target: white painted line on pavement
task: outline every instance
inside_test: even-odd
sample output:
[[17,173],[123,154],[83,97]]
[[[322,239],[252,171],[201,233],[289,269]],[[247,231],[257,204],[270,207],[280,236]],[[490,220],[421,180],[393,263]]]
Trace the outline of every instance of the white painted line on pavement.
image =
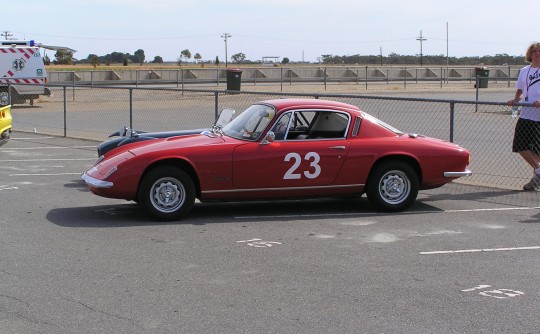
[[[504,208],[496,208],[474,209],[446,210],[438,211],[439,210],[425,211],[413,211],[407,212],[393,213],[393,215],[410,215],[415,214],[438,213],[450,213],[473,212],[502,211],[525,210],[536,210],[540,209],[540,207],[506,207]],[[330,217],[353,216],[371,216],[378,215],[378,213],[364,213],[359,212],[355,213],[327,214],[323,213],[317,214],[291,215],[277,215],[255,216],[237,216],[233,218],[240,219],[262,219],[271,217],[272,218],[295,218],[318,217],[323,216]]]
[[540,207],[512,207],[510,208],[493,208],[477,209],[473,209],[453,210],[446,210],[443,212],[449,213],[470,212],[474,212],[495,211],[502,211],[521,210],[540,209]]
[[10,178],[12,176],[53,176],[72,175],[81,175],[81,172],[77,172],[79,173],[60,173],[36,174],[9,174]]
[[96,146],[94,145],[92,146],[54,146],[36,147],[16,148],[7,148],[6,146],[6,151],[17,150],[33,150],[52,149],[71,149],[90,148],[94,148],[95,150]]
[[52,139],[56,137],[38,137],[40,138],[34,137],[29,137],[27,138],[12,138],[10,139],[15,141],[20,140],[33,140],[40,139],[38,140],[45,139]]
[[444,251],[436,251],[420,252],[419,254],[423,255],[427,255],[450,254],[465,253],[488,252],[506,251],[527,250],[539,250],[540,246],[531,246],[527,247],[519,247],[503,248],[481,249],[456,250]]
[[0,160],[0,162],[35,162],[54,161],[95,161],[98,159],[96,158],[66,158],[62,159],[58,158],[60,159],[27,159],[7,160]]

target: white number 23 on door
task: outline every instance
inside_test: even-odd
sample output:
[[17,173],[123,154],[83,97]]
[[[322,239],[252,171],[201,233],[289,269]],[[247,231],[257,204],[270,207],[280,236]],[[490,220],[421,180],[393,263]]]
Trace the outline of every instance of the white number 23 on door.
[[310,162],[309,169],[302,172],[299,168],[302,162],[302,158],[300,154],[293,152],[286,154],[284,161],[287,162],[292,161],[293,164],[287,171],[284,175],[283,179],[301,179],[302,175],[309,179],[314,179],[318,177],[321,172],[321,168],[319,164],[320,160],[319,154],[315,152],[308,152],[303,159]]

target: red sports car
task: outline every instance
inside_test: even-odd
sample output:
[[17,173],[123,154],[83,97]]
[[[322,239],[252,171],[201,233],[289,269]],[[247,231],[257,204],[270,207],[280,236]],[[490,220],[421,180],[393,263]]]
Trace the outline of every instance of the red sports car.
[[136,201],[154,217],[160,220],[175,220],[186,216],[192,208],[197,197],[201,202],[221,200],[225,201],[345,196],[367,194],[368,199],[375,208],[384,211],[399,211],[408,208],[416,199],[419,190],[439,187],[457,178],[472,174],[468,169],[470,156],[467,150],[453,143],[414,134],[406,134],[362,111],[358,107],[338,102],[315,99],[278,99],[255,103],[226,125],[218,124],[211,129],[200,133],[134,142],[113,149],[99,158],[95,165],[81,176],[93,193],[101,196]]

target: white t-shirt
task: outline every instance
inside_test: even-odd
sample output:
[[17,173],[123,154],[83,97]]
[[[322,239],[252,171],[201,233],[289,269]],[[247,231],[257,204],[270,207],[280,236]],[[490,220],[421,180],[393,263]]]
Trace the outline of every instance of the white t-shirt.
[[[516,84],[516,89],[521,89],[523,93],[523,100],[519,101],[522,103],[532,103],[535,101],[540,100],[540,68],[534,68],[529,65],[521,69]],[[520,118],[527,119],[535,121],[540,121],[540,108],[530,107],[522,107]]]

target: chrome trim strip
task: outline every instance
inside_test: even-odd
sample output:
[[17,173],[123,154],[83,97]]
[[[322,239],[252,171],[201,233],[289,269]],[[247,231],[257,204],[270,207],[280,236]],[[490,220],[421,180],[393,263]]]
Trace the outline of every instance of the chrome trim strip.
[[446,177],[461,177],[468,176],[472,175],[472,171],[468,170],[466,170],[462,172],[445,172],[442,174]]
[[365,186],[365,184],[353,184],[349,185],[337,185],[321,186],[299,187],[293,187],[271,188],[263,188],[241,189],[218,190],[202,191],[203,194],[212,194],[225,193],[248,192],[273,191],[294,190],[308,190],[317,189],[340,188],[351,188]]
[[113,187],[114,184],[112,182],[100,180],[92,177],[86,174],[86,173],[82,173],[84,174],[81,174],[81,179],[85,181],[85,183],[96,188],[109,188]]

